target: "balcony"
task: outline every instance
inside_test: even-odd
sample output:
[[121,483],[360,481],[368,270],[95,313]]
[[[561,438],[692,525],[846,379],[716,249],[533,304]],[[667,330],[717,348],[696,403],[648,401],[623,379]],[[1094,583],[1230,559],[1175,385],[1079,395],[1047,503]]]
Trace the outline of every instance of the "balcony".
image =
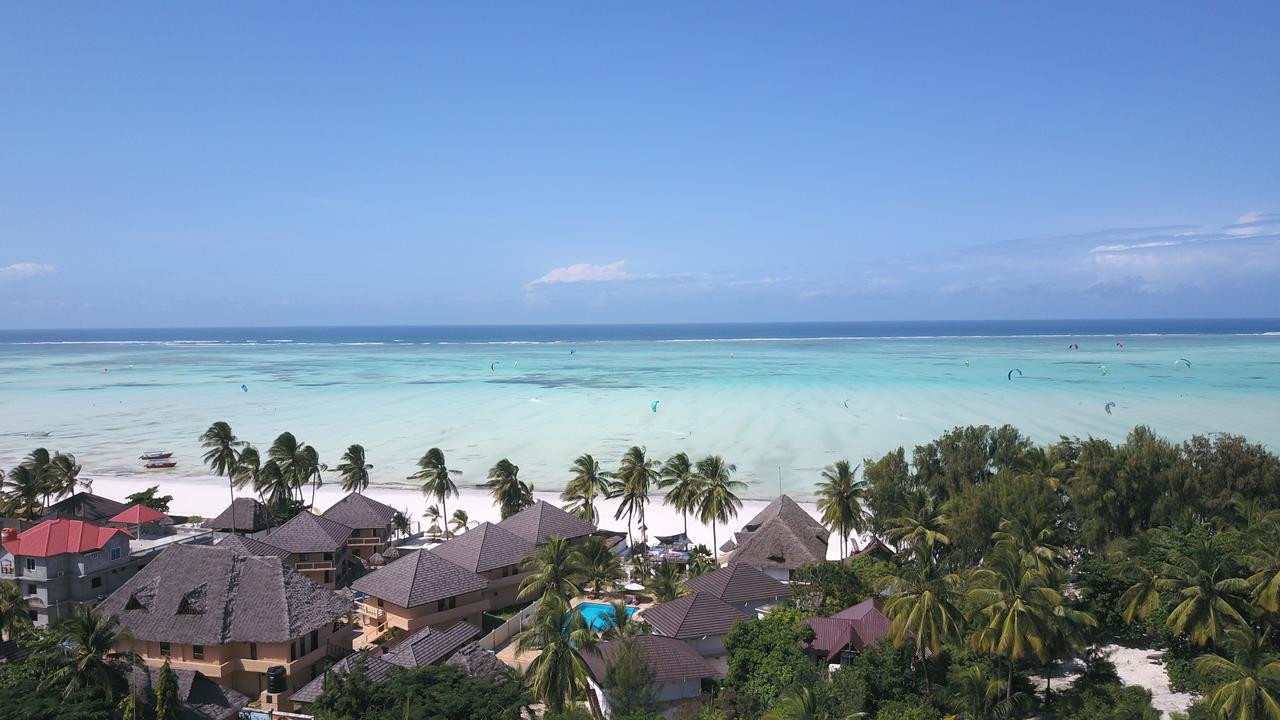
[[377,537],[353,537],[348,540],[347,545],[350,547],[364,547],[377,546],[385,544],[381,538]]
[[294,562],[293,567],[299,571],[312,571],[337,570],[334,561],[309,561],[307,562]]

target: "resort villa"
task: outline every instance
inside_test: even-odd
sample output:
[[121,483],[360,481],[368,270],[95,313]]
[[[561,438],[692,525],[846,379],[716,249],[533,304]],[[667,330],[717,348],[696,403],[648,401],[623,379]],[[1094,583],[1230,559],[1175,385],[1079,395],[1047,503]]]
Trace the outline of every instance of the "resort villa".
[[[637,644],[646,664],[653,672],[653,687],[656,699],[670,715],[683,703],[700,698],[703,681],[717,679],[721,675],[713,666],[681,640],[657,635],[640,635],[630,639]],[[590,703],[604,719],[612,717],[603,685],[607,669],[619,646],[619,641],[609,641],[578,651],[588,670],[588,691]]]
[[412,634],[425,627],[447,628],[463,620],[479,627],[482,614],[492,607],[485,593],[489,583],[485,577],[451,562],[429,550],[421,550],[405,554],[387,565],[360,578],[351,585],[357,593],[357,607],[364,630],[363,641],[375,640],[393,627]]
[[710,595],[753,615],[757,614],[767,607],[779,604],[791,596],[790,588],[784,583],[753,566],[741,564],[730,564],[705,574],[688,579],[685,584],[691,591]]
[[367,564],[373,555],[382,553],[387,547],[394,533],[394,519],[397,514],[397,510],[360,493],[350,493],[322,513],[322,518],[336,522],[353,530],[347,544],[350,554],[359,562]]
[[876,597],[866,600],[829,617],[809,617],[804,620],[815,630],[815,638],[809,645],[810,650],[828,662],[844,664],[848,654],[879,643],[888,634],[890,620],[883,614],[883,598]]
[[353,528],[304,510],[282,525],[254,539],[289,552],[287,562],[296,570],[326,588],[333,589],[345,585],[351,566],[347,544],[354,532]]
[[291,694],[323,672],[328,662],[350,654],[353,633],[346,621],[352,610],[351,602],[309,580],[277,557],[249,556],[226,546],[172,545],[99,605],[99,612],[115,617],[130,636],[117,649],[134,653],[148,666],[157,667],[169,659],[176,670],[193,671],[266,707],[287,710],[292,707]]
[[758,568],[778,580],[788,581],[792,571],[806,564],[826,560],[830,531],[788,496],[782,495],[767,506],[721,547],[720,564],[744,564]]
[[47,626],[69,616],[76,606],[100,599],[124,584],[137,569],[137,564],[130,553],[130,533],[116,527],[104,527],[83,521],[58,518],[46,521],[4,540],[0,555],[0,581],[16,582],[26,603],[29,617],[36,625]]
[[704,657],[717,657],[725,654],[725,636],[738,621],[753,620],[754,616],[707,593],[694,592],[677,599],[650,607],[641,613],[641,618],[651,626],[654,634],[683,641],[695,652]]
[[550,537],[560,537],[577,543],[597,532],[597,527],[545,501],[539,500],[529,507],[499,522],[498,527],[515,534],[536,545],[543,545]]
[[516,604],[520,584],[532,572],[523,568],[524,560],[536,552],[534,543],[500,526],[486,522],[431,549],[431,552],[458,566],[484,577],[488,583],[486,594],[491,609],[499,610]]

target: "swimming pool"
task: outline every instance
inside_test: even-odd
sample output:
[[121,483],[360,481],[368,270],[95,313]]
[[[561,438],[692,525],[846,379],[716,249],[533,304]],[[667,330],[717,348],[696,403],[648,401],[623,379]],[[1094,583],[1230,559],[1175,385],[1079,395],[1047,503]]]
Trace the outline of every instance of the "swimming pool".
[[[614,619],[615,611],[613,606],[609,604],[583,602],[574,607],[574,611],[581,613],[588,626],[597,633],[602,632],[614,626]],[[627,616],[631,617],[637,610],[633,607],[626,607]],[[566,623],[570,617],[566,614]]]

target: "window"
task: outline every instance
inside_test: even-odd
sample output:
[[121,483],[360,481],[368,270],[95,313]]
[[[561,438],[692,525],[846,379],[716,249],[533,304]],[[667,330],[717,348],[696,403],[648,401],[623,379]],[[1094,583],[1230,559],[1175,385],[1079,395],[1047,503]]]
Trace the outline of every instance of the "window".
[[26,569],[29,571],[34,571],[36,568],[36,562],[34,558],[27,558],[26,563]]
[[304,562],[309,561],[309,553],[300,553],[299,556],[299,560],[300,562]]
[[324,573],[323,583],[328,584],[332,582],[332,572],[328,570],[325,570]]
[[91,588],[100,588],[102,585],[102,577],[98,576],[91,579]]
[[200,660],[204,659],[204,649],[203,645],[192,645],[192,653],[193,659]]
[[33,623],[37,622],[39,618],[37,611],[33,610],[28,611],[29,618]]
[[297,650],[297,644],[292,642],[291,641],[290,648],[290,660],[291,662],[296,660],[298,655]]
[[333,553],[331,552],[325,552],[327,553],[323,553],[323,559],[326,561],[332,561],[333,559]]
[[171,652],[171,647],[169,642],[161,641],[159,644],[159,652],[161,656],[170,656]]
[[438,601],[437,606],[437,611],[440,612],[447,610],[456,608],[457,597],[450,597]]
[[251,660],[258,660],[258,651],[257,644],[250,642],[249,645],[249,655]]
[[37,586],[30,582],[27,586],[27,595],[37,595]]
[[377,605],[380,609],[384,607],[384,603],[383,599],[379,598],[377,600]]
[[117,560],[121,558],[122,554],[122,549],[119,547],[115,547],[111,549],[110,556],[112,560]]
[[313,630],[310,634],[310,642],[312,650],[313,651],[318,648],[318,630]]

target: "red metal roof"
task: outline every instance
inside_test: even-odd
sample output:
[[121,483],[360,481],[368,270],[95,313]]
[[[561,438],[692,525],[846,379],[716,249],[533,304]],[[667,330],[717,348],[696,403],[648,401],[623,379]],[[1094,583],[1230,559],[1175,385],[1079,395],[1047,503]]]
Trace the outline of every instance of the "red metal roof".
[[132,538],[129,533],[118,528],[106,528],[78,520],[56,519],[46,521],[21,533],[14,539],[4,544],[4,549],[16,556],[37,557],[48,557],[69,553],[82,553],[101,549],[117,532]]
[[140,504],[135,504],[111,518],[107,521],[114,523],[122,523],[132,525],[137,525],[161,521],[167,518],[165,514],[147,506]]

